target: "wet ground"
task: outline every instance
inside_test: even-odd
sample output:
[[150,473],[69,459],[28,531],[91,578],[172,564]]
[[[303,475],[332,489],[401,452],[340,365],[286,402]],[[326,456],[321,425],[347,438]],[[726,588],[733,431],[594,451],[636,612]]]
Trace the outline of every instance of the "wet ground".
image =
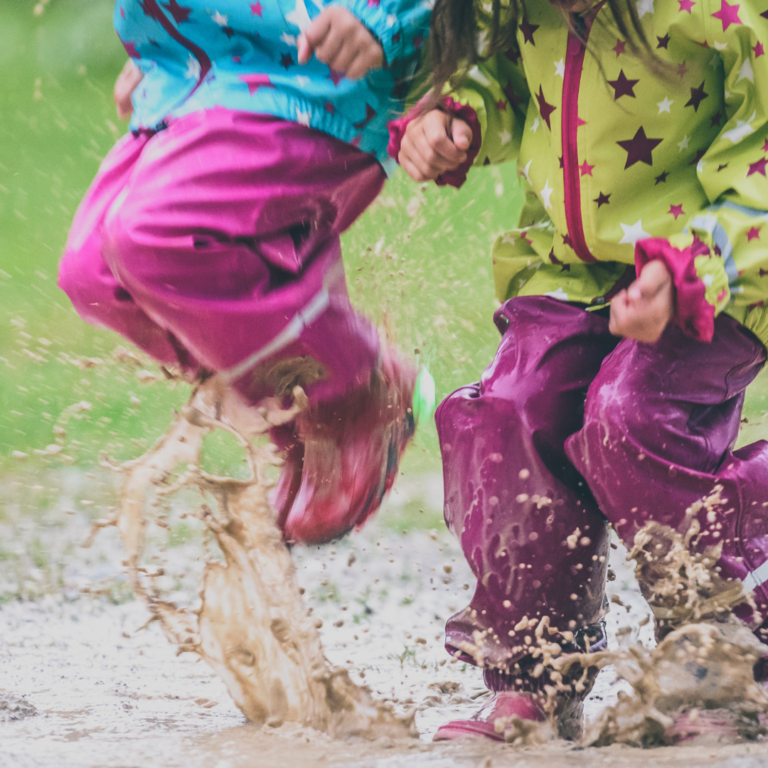
[[[53,552],[55,562],[35,567],[20,555],[1,561],[7,599],[0,607],[0,768],[7,766],[175,766],[217,768],[302,765],[375,767],[406,766],[446,767],[535,766],[667,765],[744,767],[768,764],[768,744],[727,745],[707,744],[644,751],[623,747],[583,750],[561,742],[530,749],[474,743],[432,744],[430,738],[440,723],[475,712],[486,696],[478,670],[450,661],[441,647],[444,619],[467,602],[474,580],[447,530],[393,529],[401,507],[421,495],[427,518],[439,503],[439,480],[429,476],[403,483],[385,515],[363,531],[333,546],[295,550],[300,580],[315,615],[323,620],[322,636],[331,662],[349,667],[354,681],[367,683],[378,696],[392,701],[400,712],[416,708],[419,740],[338,743],[309,730],[287,725],[272,730],[247,723],[214,673],[190,655],[177,656],[155,623],[143,628],[148,616],[143,605],[125,597],[120,574],[120,552],[114,531],[103,531],[92,550],[81,550],[75,545],[85,537],[91,515],[74,500],[82,489],[74,487],[70,512],[63,525],[29,527],[27,518],[7,518],[0,533],[16,539],[17,552],[30,549],[30,540]],[[617,576],[609,588],[628,608],[613,603],[609,619],[611,642],[650,641],[649,626],[636,629],[647,611],[620,550],[614,550],[612,564]],[[587,717],[595,717],[615,696],[620,687],[609,668],[603,672],[587,704]],[[36,599],[11,599],[14,581]],[[177,563],[193,555],[182,543],[172,555]],[[82,594],[87,585],[98,585],[104,594]],[[48,530],[48,542],[39,539],[40,531]]]

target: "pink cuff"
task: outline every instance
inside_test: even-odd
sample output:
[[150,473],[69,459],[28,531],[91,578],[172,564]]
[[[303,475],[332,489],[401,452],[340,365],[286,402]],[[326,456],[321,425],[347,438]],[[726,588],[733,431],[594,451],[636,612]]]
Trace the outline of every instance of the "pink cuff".
[[675,323],[688,335],[696,340],[708,342],[712,340],[714,329],[715,307],[705,300],[705,285],[696,273],[694,259],[700,255],[710,255],[710,248],[698,238],[695,238],[693,244],[682,251],[661,238],[651,238],[638,241],[635,247],[635,265],[638,276],[646,264],[658,258],[665,263],[672,275],[675,288]]
[[[482,141],[481,128],[476,112],[471,106],[459,104],[450,97],[444,97],[442,108],[447,112],[464,121],[472,128],[473,138],[467,153],[467,158],[460,166],[453,170],[442,174],[435,179],[435,183],[439,186],[448,185],[458,188],[466,181],[467,174],[479,152]],[[409,123],[421,113],[421,109],[427,97],[423,97],[407,114],[400,118],[389,122],[389,134],[388,153],[393,159],[398,160],[403,137]]]

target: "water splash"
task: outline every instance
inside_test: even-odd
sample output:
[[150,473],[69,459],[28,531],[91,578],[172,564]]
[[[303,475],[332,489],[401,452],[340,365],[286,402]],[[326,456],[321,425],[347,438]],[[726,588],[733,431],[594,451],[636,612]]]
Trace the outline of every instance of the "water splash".
[[[125,566],[135,594],[147,604],[152,619],[159,621],[168,639],[182,652],[192,652],[205,659],[222,678],[239,709],[254,723],[278,726],[285,722],[296,722],[339,737],[356,735],[368,738],[414,735],[413,716],[397,717],[390,706],[375,701],[367,689],[353,684],[344,668],[332,668],[324,656],[317,625],[303,605],[292,558],[275,523],[275,515],[268,502],[268,469],[281,463],[271,443],[259,444],[256,439],[275,427],[291,422],[307,405],[303,390],[295,388],[291,408],[282,408],[277,400],[268,400],[258,409],[249,407],[214,377],[200,385],[159,442],[141,458],[113,467],[126,474],[119,506],[110,518],[96,522],[92,535],[109,524],[118,526],[126,552]],[[142,558],[150,519],[167,528],[156,512],[173,495],[186,488],[198,489],[209,502],[185,513],[197,517],[218,547],[223,559],[216,561],[208,551],[202,577],[199,608],[184,608],[164,597],[156,583],[164,572],[162,565],[147,566]],[[212,475],[200,469],[204,436],[220,429],[235,438],[245,454],[251,477],[244,480]]]

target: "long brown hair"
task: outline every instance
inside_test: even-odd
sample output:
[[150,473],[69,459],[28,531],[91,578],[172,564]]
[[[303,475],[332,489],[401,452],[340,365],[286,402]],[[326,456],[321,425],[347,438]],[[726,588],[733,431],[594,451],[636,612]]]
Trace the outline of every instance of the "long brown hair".
[[[469,69],[483,59],[497,52],[505,52],[518,46],[515,37],[518,20],[526,17],[525,0],[492,0],[490,14],[478,5],[481,0],[436,0],[431,17],[431,31],[430,35],[433,94],[436,100],[449,82],[452,88],[458,88]],[[640,58],[651,71],[664,78],[668,66],[658,58],[650,45],[644,32],[633,0],[603,0],[611,12],[612,20],[618,33],[625,39],[631,52]],[[490,32],[487,50],[478,51],[477,36],[481,21],[488,25]],[[561,8],[574,32],[573,15],[560,5],[553,3]]]

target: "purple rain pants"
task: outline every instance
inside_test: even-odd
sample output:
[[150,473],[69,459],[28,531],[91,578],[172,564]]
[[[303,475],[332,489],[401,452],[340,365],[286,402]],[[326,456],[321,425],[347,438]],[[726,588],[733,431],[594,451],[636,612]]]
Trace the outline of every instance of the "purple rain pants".
[[610,336],[607,317],[544,296],[508,300],[494,315],[502,338],[495,358],[478,383],[460,388],[440,404],[436,416],[444,467],[445,521],[459,541],[478,582],[470,605],[447,622],[446,647],[450,654],[485,667],[485,682],[494,690],[526,686],[519,676],[511,683],[507,673],[524,667],[528,654],[524,630],[514,628],[523,618],[550,617],[551,627],[586,633],[603,618],[609,522],[625,544],[631,547],[636,531],[650,519],[679,529],[688,507],[721,485],[727,503],[712,522],[701,512],[701,547],[723,541],[720,576],[741,579],[754,593],[758,613],[740,616],[755,629],[768,617],[768,444],[763,440],[734,452],[745,391],[767,360],[765,346],[729,316],[718,317],[712,343],[694,342],[675,326],[669,326],[657,344],[649,345]]
[[335,398],[368,379],[379,352],[376,327],[351,309],[342,265],[339,237],[378,195],[386,176],[376,159],[326,134],[277,118],[216,108],[177,119],[158,134],[123,137],[107,156],[76,214],[60,268],[59,283],[85,321],[115,330],[162,363],[177,365],[192,375],[201,367],[221,374],[252,402],[271,394],[268,367],[278,359],[312,357],[321,365],[322,379],[306,387],[309,396],[319,400]]

